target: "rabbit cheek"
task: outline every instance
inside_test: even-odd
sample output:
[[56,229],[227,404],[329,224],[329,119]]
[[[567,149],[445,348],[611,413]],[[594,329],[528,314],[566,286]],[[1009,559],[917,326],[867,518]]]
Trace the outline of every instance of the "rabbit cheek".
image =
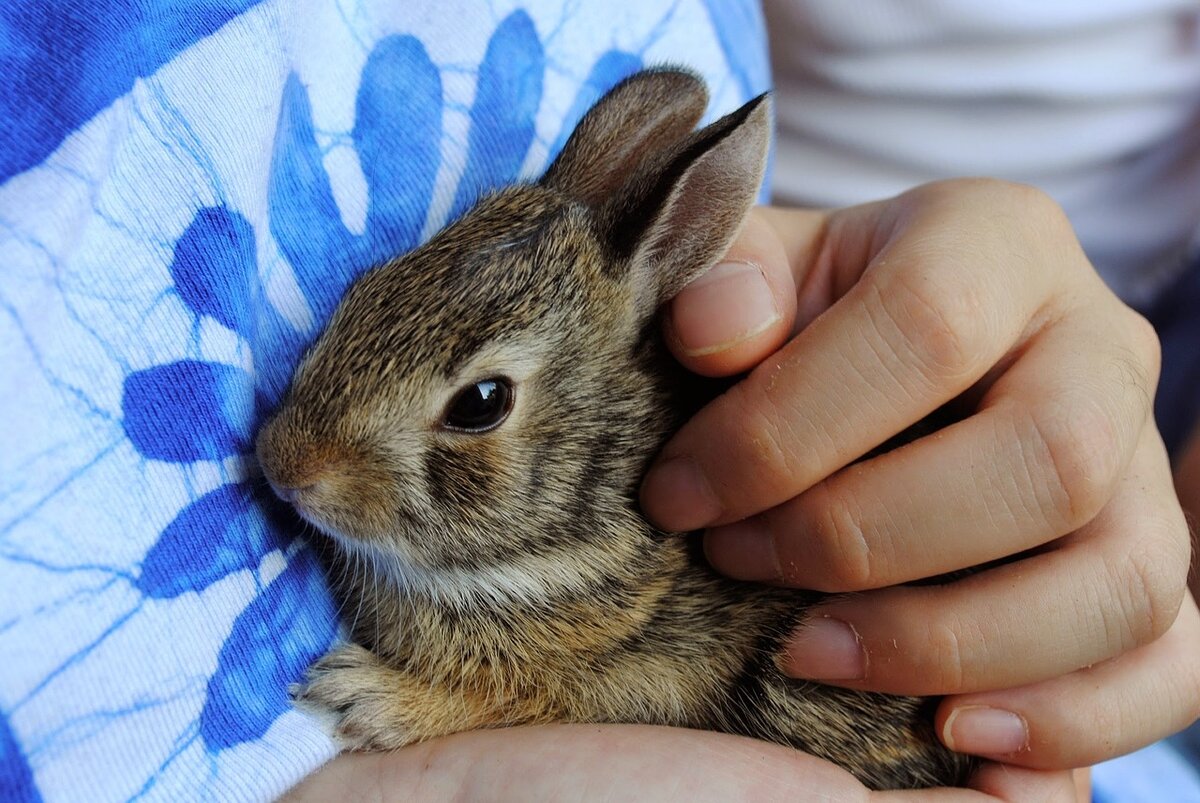
[[511,483],[507,481],[501,455],[489,435],[467,436],[455,439],[460,443],[432,448],[425,456],[425,480],[430,502],[444,519],[458,525],[448,530],[453,533],[449,542],[438,545],[443,553],[439,560],[447,565],[464,566],[485,565],[511,556],[513,545],[505,542],[512,538],[500,524],[506,518],[502,500],[508,497]]
[[392,489],[395,483],[381,466],[365,465],[360,461],[343,464],[327,472],[322,481],[304,490],[294,504],[302,516],[326,532],[341,537],[370,542],[382,541],[389,537],[395,523],[397,502]]

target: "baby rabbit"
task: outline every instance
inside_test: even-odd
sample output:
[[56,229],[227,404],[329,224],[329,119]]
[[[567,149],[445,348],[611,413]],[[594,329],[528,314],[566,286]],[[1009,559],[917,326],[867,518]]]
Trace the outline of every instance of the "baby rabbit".
[[721,388],[684,373],[671,359],[660,338],[656,309],[723,255],[757,195],[770,137],[769,100],[763,95],[702,130],[692,132],[708,104],[703,82],[684,72],[654,69],[626,79],[590,110],[541,181],[497,191],[424,245],[366,274],[349,290],[326,330],[303,360],[283,405],[257,437],[257,454],[272,488],[335,544],[331,581],[343,601],[354,643],[338,646],[313,666],[296,699],[303,708],[329,716],[347,748],[388,749],[467,729],[544,722],[654,723],[731,732],[786,744],[841,764],[872,788],[900,788],[959,783],[972,763],[937,743],[926,701],[850,691],[787,678],[778,667],[781,644],[817,595],[737,582],[711,571],[692,536],[658,531],[637,510],[639,479],[664,439]]

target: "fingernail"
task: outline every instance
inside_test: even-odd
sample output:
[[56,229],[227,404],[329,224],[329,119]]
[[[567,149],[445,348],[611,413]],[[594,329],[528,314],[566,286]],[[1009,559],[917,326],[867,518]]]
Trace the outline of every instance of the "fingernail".
[[981,755],[997,756],[1015,753],[1026,748],[1028,744],[1028,729],[1025,720],[1017,714],[1004,710],[981,706],[968,706],[952,711],[945,721],[942,737],[947,747],[957,752]]
[[683,456],[669,459],[654,465],[644,479],[641,495],[643,508],[646,515],[661,526],[680,532],[699,529],[718,519],[721,514],[721,507],[706,478],[695,461],[691,457]]
[[852,626],[842,621],[827,617],[817,617],[806,622],[797,629],[788,647],[785,670],[791,676],[816,680],[858,680],[866,677],[867,657],[857,633]]
[[757,581],[778,580],[782,577],[773,537],[761,522],[752,519],[712,529],[705,533],[705,554],[710,563],[721,572],[738,580]]
[[683,289],[671,309],[671,327],[682,351],[689,356],[701,356],[722,351],[761,333],[780,319],[781,315],[764,274],[758,266],[742,262],[730,262],[717,265]]

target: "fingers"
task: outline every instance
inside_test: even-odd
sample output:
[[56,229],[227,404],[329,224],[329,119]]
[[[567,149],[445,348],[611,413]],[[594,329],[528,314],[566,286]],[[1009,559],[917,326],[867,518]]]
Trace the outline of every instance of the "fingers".
[[[664,332],[667,343],[678,360],[691,371],[708,376],[726,376],[746,371],[778,348],[791,334],[796,312],[796,292],[788,254],[762,209],[754,209],[746,219],[737,239],[721,262],[685,288],[669,306],[664,319]],[[795,220],[795,231],[802,232],[820,227],[824,217],[817,213],[803,213]]]
[[[953,749],[1033,768],[1058,768],[1090,765],[1136,750],[1184,728],[1200,717],[1200,612],[1189,595],[1172,627],[1159,639],[1108,662],[1041,683],[1003,691],[946,698],[939,707],[937,726],[943,742]],[[1005,721],[1019,720],[1025,738],[1015,751],[1006,739]]]
[[[953,203],[928,188],[916,194],[907,236],[889,239],[886,204],[833,214],[815,261],[825,275],[823,281],[806,274],[804,289],[824,282],[834,294],[842,290],[840,276],[857,269],[862,275],[837,303],[756,368],[746,379],[701,411],[669,443],[643,483],[642,504],[647,515],[662,527],[680,531],[731,522],[780,504],[922,418],[975,383],[1016,345],[1061,273],[1016,260],[1002,270],[985,263],[1012,251],[1011,240],[1024,234],[980,224],[981,211],[966,214],[957,195]],[[964,216],[973,236],[963,236],[953,221]],[[878,252],[863,255],[864,245],[878,242]],[[976,262],[988,269],[963,270]]]
[[[885,455],[850,467],[767,513],[706,533],[706,551],[713,565],[737,579],[775,582],[823,591],[853,591],[886,586],[981,564],[1040,545],[1079,528],[1094,517],[1110,497],[1150,415],[1151,391],[1157,379],[1158,355],[1153,337],[1140,337],[1132,314],[1114,302],[1112,316],[1068,319],[1041,332],[984,396],[980,411],[964,421]],[[1129,336],[1109,341],[1099,327],[1110,329],[1129,319]]]
[[1091,665],[1158,638],[1174,620],[1184,594],[1188,530],[1171,491],[1166,453],[1156,432],[1149,428],[1111,502],[1093,521],[1046,552],[987,570],[943,586],[894,587],[839,599],[812,612],[813,627],[801,627],[788,649],[787,668],[790,674],[863,689],[902,694],[941,695],[1004,688],[1041,681]]

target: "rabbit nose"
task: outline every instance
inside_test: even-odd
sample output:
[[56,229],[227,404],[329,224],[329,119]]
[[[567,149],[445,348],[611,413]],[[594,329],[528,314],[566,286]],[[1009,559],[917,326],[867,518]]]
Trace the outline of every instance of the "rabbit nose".
[[266,480],[279,498],[292,504],[305,495],[309,495],[336,464],[336,450],[327,443],[317,440],[302,430],[297,429],[287,415],[282,415],[268,423],[259,434],[256,445],[258,463]]

